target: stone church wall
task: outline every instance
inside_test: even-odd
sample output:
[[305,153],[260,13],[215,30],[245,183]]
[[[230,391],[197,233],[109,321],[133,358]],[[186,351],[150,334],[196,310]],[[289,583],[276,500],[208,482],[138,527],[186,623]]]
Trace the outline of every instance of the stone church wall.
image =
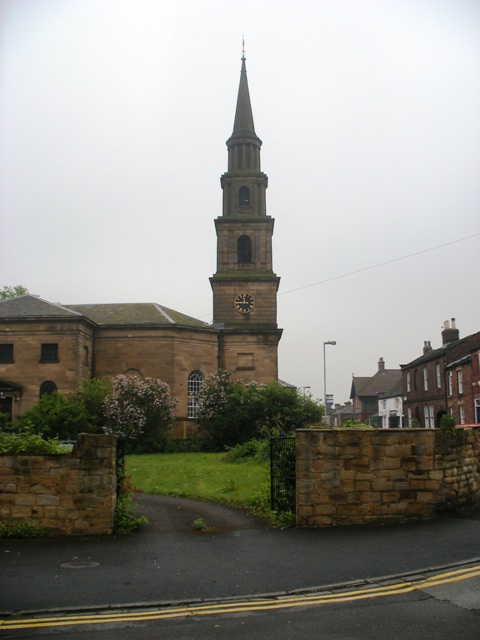
[[23,522],[46,529],[50,534],[75,535],[89,535],[112,534],[116,501],[116,439],[110,435],[80,434],[71,454],[57,455],[0,455],[0,519],[9,522]]
[[441,430],[423,429],[351,429],[298,430],[296,435],[297,469],[297,527],[310,527],[395,522],[416,518],[428,518],[443,512],[453,512],[480,501],[480,429],[458,429],[455,435],[444,434]]

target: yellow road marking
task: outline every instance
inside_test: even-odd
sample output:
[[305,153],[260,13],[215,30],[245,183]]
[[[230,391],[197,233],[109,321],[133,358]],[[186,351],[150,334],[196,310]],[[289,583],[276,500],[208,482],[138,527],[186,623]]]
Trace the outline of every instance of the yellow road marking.
[[68,626],[150,621],[186,617],[229,614],[233,613],[275,610],[338,603],[351,602],[365,599],[409,593],[423,588],[452,583],[480,576],[480,564],[472,567],[445,572],[417,581],[410,581],[334,593],[325,593],[258,600],[250,600],[178,607],[170,607],[138,611],[101,614],[79,615],[22,619],[8,619],[0,620],[0,629],[5,630],[25,629]]

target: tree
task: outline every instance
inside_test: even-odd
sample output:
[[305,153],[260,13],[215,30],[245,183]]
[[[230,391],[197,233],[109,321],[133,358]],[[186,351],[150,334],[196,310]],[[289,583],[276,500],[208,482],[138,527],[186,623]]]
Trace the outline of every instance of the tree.
[[133,448],[136,452],[157,451],[164,449],[167,434],[173,424],[176,400],[171,397],[168,384],[158,379],[148,378],[141,380],[135,377],[128,377],[124,375],[118,375],[112,379],[112,393],[105,398],[104,403],[106,422],[103,429],[106,433],[111,433],[122,439],[134,442]]
[[254,438],[265,437],[273,432],[286,433],[321,421],[323,413],[322,407],[309,398],[301,396],[294,389],[283,387],[275,381],[265,385],[254,382],[232,381],[228,372],[220,371],[206,379],[198,395],[199,407],[197,422],[200,432],[204,432],[211,449],[218,450],[248,441]]
[[27,289],[22,285],[18,285],[14,286],[4,286],[0,291],[0,300],[21,296],[29,293]]

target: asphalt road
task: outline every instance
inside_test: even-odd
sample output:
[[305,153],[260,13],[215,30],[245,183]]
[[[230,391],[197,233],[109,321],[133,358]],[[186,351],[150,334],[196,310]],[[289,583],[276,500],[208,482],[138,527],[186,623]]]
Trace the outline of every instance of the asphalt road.
[[[95,538],[57,538],[21,541],[0,540],[0,609],[6,622],[16,616],[46,615],[127,610],[193,605],[200,602],[223,602],[229,598],[275,597],[284,598],[293,593],[313,592],[332,585],[345,590],[357,590],[374,583],[385,584],[384,576],[398,583],[411,578],[404,575],[435,568],[461,566],[466,562],[480,563],[480,509],[460,517],[392,526],[354,527],[313,530],[271,530],[263,522],[241,512],[210,504],[146,496],[141,502],[141,510],[150,516],[150,524],[137,534],[125,537]],[[83,624],[76,628],[77,635],[90,629],[99,638],[129,638],[128,631],[135,627],[135,638],[156,638],[161,624],[161,638],[214,638],[230,634],[234,638],[319,638],[412,638],[414,633],[404,636],[405,624],[396,635],[394,620],[407,608],[411,613],[418,612],[418,629],[430,620],[430,631],[422,637],[455,638],[452,629],[461,622],[463,640],[479,636],[469,635],[471,627],[480,629],[478,606],[479,580],[473,576],[460,582],[474,600],[472,609],[458,604],[452,591],[457,583],[449,582],[447,597],[442,599],[441,586],[430,587],[363,600],[351,599],[310,607],[301,606],[271,611],[246,611],[217,615],[186,616],[140,623],[129,621],[91,627]],[[46,634],[48,630],[16,630],[5,636],[6,626],[0,626],[0,636],[26,638]],[[191,525],[196,517],[203,517],[209,528],[206,532],[194,532]],[[336,620],[344,619],[344,635],[337,635],[331,621],[332,611]],[[356,636],[353,630],[356,618],[364,621]],[[67,637],[61,629],[55,629],[56,638]],[[370,628],[371,634],[365,637],[361,628]]]

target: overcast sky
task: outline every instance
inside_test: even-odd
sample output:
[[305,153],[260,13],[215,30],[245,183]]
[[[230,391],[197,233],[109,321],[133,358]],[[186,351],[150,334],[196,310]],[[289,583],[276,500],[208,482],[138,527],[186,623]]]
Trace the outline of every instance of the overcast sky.
[[314,397],[323,399],[323,341],[336,340],[337,346],[327,346],[327,390],[339,403],[349,399],[352,375],[373,376],[380,356],[391,369],[420,356],[424,339],[439,347],[443,321],[455,316],[462,337],[480,330],[479,305],[480,239],[480,1],[474,0],[0,0],[0,286],[21,284],[47,300],[64,303],[155,302],[211,322],[212,294],[208,278],[216,271],[216,239],[213,219],[222,213],[221,175],[228,168],[225,142],[232,131],[244,37],[255,128],[262,141],[262,169],[269,177],[266,212],[275,218],[274,270],[281,278],[277,321],[284,331],[279,350],[279,377],[300,387],[309,386]]

